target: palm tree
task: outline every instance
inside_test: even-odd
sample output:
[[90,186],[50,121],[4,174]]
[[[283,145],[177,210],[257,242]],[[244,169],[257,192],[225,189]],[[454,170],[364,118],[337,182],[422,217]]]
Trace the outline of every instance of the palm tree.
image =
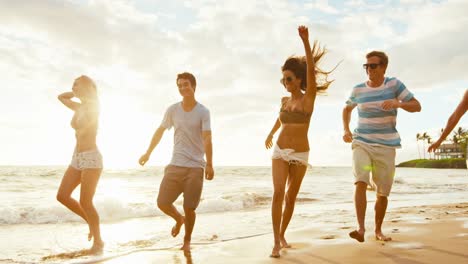
[[417,132],[416,137],[418,152],[418,156],[420,160],[421,158],[419,145],[419,141],[421,138],[419,137],[421,137],[420,133],[418,133]]
[[452,140],[450,140],[454,143],[455,147],[455,150],[458,150],[459,138],[455,132],[452,137]]
[[[427,142],[429,146],[432,142],[432,138],[428,135],[426,139],[427,139]],[[433,159],[431,157],[431,152],[427,153],[429,154],[429,159]]]
[[465,133],[467,133],[468,131],[462,128],[463,127],[457,127],[459,128],[455,131],[454,132],[455,135],[459,137],[463,137]]
[[[441,128],[439,135],[439,139],[442,135],[444,130],[444,128]],[[438,158],[439,156],[439,159],[443,158],[445,158],[441,156],[439,152]],[[434,155],[435,157],[435,152]]]
[[426,159],[425,156],[426,150],[425,146],[425,142],[429,136],[427,133],[428,132],[424,132],[421,136],[421,139],[423,143],[423,155],[424,159]]
[[465,158],[467,157],[467,153],[468,135],[468,129],[461,129],[461,127],[459,127],[458,131],[457,131],[459,135],[459,141],[462,152],[463,153],[463,157]]

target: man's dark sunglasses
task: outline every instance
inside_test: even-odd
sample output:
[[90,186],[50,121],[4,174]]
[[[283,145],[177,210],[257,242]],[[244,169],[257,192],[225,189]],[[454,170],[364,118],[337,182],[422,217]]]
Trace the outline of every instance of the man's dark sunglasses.
[[383,63],[377,63],[379,64],[375,63],[371,63],[369,64],[363,64],[363,68],[367,70],[368,68],[375,69],[380,65]]
[[293,78],[292,80],[292,77],[288,76],[289,77],[283,78],[280,79],[280,83],[284,85],[285,83],[289,83],[292,82]]

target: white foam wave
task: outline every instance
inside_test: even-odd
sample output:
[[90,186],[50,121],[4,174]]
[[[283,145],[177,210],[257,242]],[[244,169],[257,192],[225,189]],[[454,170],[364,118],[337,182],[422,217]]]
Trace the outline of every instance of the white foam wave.
[[[83,220],[71,212],[58,202],[46,206],[30,207],[5,207],[0,209],[0,224],[44,224],[74,222],[82,222]],[[162,213],[157,207],[154,201],[147,203],[128,203],[109,198],[95,201],[95,205],[102,221],[114,221],[132,218],[151,217],[162,215]],[[214,198],[207,198],[202,200],[197,210],[198,213],[207,213],[245,210],[270,205],[271,197],[253,193],[244,193],[237,196],[225,196]],[[174,204],[181,209],[182,201],[179,200]]]

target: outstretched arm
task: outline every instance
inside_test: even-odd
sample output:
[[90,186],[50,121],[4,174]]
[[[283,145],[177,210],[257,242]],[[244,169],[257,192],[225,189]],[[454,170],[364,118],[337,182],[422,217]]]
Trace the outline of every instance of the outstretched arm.
[[439,139],[428,148],[428,152],[432,152],[436,150],[445,139],[448,136],[464,114],[468,111],[468,90],[466,90],[463,98],[455,110],[449,118],[445,127],[442,134]]
[[304,109],[308,112],[312,113],[314,109],[315,100],[317,92],[315,73],[315,64],[312,51],[310,46],[308,28],[304,26],[299,26],[298,30],[304,46],[306,56],[307,68],[306,78],[307,83],[305,95],[304,100]]
[[268,135],[266,140],[265,141],[265,147],[268,149],[272,147],[273,145],[272,141],[273,137],[277,130],[281,127],[281,123],[279,119],[278,117],[273,127]]
[[66,106],[72,110],[75,111],[79,108],[80,105],[81,104],[72,100],[70,100],[74,97],[74,93],[72,92],[67,92],[63,93],[58,96],[58,100],[64,104]]
[[154,149],[159,143],[164,133],[165,129],[164,127],[160,126],[155,132],[153,136],[150,144],[145,154],[142,155],[139,160],[139,164],[143,166],[145,165],[145,164],[149,159],[151,154]]

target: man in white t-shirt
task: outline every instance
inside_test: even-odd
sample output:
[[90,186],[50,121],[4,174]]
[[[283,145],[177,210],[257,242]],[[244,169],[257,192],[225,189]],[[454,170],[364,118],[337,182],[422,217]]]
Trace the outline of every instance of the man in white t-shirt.
[[[212,142],[211,137],[210,114],[209,110],[200,103],[195,100],[196,79],[191,73],[185,72],[178,75],[176,80],[179,92],[183,98],[181,102],[177,102],[168,108],[161,124],[154,134],[149,147],[145,154],[140,158],[139,162],[142,166],[148,161],[151,154],[160,141],[165,130],[174,127],[174,142],[173,153],[171,161],[164,171],[164,177],[161,183],[157,200],[158,207],[166,214],[173,218],[176,222],[171,231],[172,236],[177,236],[182,225],[185,224],[185,234],[183,246],[180,248],[186,252],[190,252],[190,246],[191,236],[195,222],[196,217],[195,210],[199,204],[203,185],[203,175],[208,180],[213,180],[214,174],[212,159]],[[173,204],[182,192],[184,195],[184,210],[185,216],[180,214]],[[206,162],[203,158],[206,153]]]

